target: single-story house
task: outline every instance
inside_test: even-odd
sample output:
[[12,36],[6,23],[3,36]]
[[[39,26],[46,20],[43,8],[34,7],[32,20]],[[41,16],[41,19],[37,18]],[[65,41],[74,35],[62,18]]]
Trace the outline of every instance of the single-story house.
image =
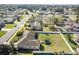
[[40,41],[35,39],[33,39],[34,34],[35,35],[34,31],[25,31],[23,35],[23,36],[19,39],[20,40],[15,43],[15,47],[16,45],[18,49],[26,49],[39,50],[40,48]]
[[4,22],[7,24],[13,24],[14,22],[14,20],[10,18],[9,19],[5,19]]
[[19,17],[20,16],[16,15],[14,16],[13,17],[14,21],[15,20],[19,18]]

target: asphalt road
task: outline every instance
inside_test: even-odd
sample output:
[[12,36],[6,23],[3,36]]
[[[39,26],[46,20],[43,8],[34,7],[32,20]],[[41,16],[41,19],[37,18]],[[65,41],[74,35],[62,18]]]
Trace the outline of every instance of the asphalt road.
[[[25,22],[29,19],[31,15],[27,15],[24,19],[23,17],[23,21],[22,19],[17,25],[18,26],[14,28],[9,31],[4,35],[0,38],[0,44],[3,44],[9,40],[16,32],[21,26],[25,24]],[[25,21],[25,19],[26,19],[26,20]]]

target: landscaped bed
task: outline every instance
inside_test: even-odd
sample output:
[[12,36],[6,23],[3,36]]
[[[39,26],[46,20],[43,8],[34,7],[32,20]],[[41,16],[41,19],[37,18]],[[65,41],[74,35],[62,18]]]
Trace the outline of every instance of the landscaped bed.
[[0,37],[4,35],[6,32],[7,31],[0,31]]
[[[44,50],[47,51],[51,51],[58,52],[62,51],[67,52],[71,52],[69,48],[65,42],[64,41],[60,34],[39,34],[39,40],[44,43],[42,44],[44,46]],[[46,45],[44,42],[45,40],[46,39],[50,39],[48,40],[52,43],[50,45]]]

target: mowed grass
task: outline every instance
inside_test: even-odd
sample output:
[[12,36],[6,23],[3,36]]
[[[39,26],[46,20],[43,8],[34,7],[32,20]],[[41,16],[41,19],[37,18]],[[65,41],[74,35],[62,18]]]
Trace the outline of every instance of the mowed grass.
[[19,53],[19,52],[15,55],[32,55],[32,53]]
[[17,42],[19,38],[16,34],[11,41],[12,42]]
[[14,27],[14,24],[5,24],[5,27],[3,28],[6,28],[10,29]]
[[0,31],[0,37],[4,35],[6,32],[7,31]]
[[63,39],[60,35],[61,34],[39,34],[39,40],[44,42],[45,39],[49,38],[49,41],[52,43],[49,45],[44,44],[46,43],[43,44],[45,52],[46,51],[50,51],[61,52],[59,51],[71,52],[69,48],[66,43],[65,43]]

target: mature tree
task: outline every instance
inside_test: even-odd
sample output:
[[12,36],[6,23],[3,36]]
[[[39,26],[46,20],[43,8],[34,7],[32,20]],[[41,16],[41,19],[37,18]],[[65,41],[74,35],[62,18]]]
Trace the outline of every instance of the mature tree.
[[58,20],[58,18],[54,18],[54,24],[57,24]]
[[13,43],[11,41],[10,46],[11,52],[12,54],[16,54],[17,53],[17,49],[15,48]]
[[20,16],[18,16],[17,20],[20,21]]
[[76,23],[79,23],[79,15],[77,15]]
[[77,15],[79,15],[79,7],[75,7],[73,10],[76,14]]
[[39,34],[37,32],[35,35],[36,40],[37,39],[38,39]]
[[17,36],[21,37],[23,34],[23,32],[19,32],[18,31]]
[[67,37],[69,41],[71,41],[71,37],[68,33]]

